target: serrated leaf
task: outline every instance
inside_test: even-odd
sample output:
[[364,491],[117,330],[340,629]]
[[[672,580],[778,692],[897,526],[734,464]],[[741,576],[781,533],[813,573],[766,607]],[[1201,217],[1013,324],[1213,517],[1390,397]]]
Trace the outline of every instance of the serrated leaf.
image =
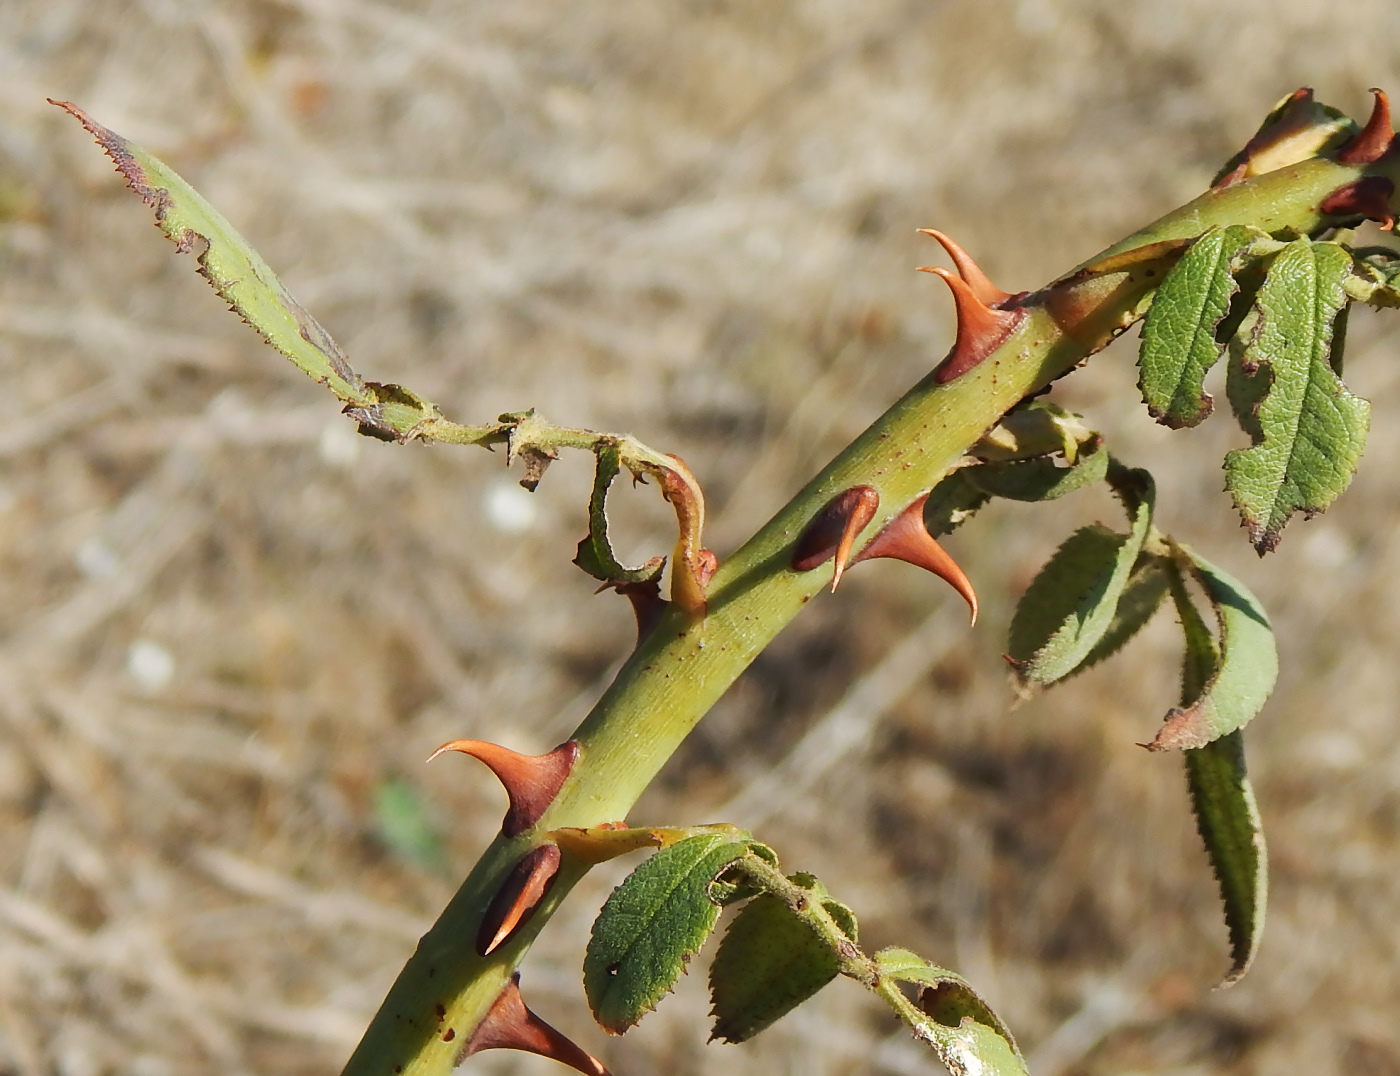
[[1236,730],[1206,746],[1184,752],[1187,780],[1198,827],[1219,885],[1230,942],[1231,966],[1221,985],[1233,984],[1245,975],[1254,959],[1263,931],[1267,901],[1267,850],[1260,816],[1245,764],[1242,734]]
[[1228,452],[1225,463],[1227,486],[1260,554],[1275,548],[1283,527],[1296,510],[1312,515],[1327,508],[1349,483],[1363,449],[1369,423],[1369,403],[1347,391],[1332,365],[1330,348],[1334,321],[1347,300],[1344,284],[1351,271],[1352,256],[1341,246],[1301,239],[1289,244],[1276,256],[1256,299],[1258,322],[1232,386],[1231,399],[1243,427],[1253,437],[1254,447]]
[[952,972],[929,964],[906,949],[885,949],[875,955],[881,977],[921,986],[916,1002],[920,1015],[912,1030],[930,1044],[953,1076],[1026,1076],[1027,1068],[1013,1037],[998,1016],[964,979]]
[[1103,480],[1108,472],[1109,455],[1100,437],[1082,445],[1076,461],[1068,467],[1055,457],[1046,456],[1015,462],[982,464],[959,471],[974,488],[987,495],[1024,502],[1036,502],[1056,499],[1076,490]]
[[1112,621],[1102,637],[1074,672],[1081,672],[1113,656],[1135,636],[1150,621],[1169,591],[1168,577],[1158,557],[1146,554],[1139,558],[1119,599]]
[[[1272,692],[1278,673],[1278,656],[1273,632],[1262,606],[1243,584],[1184,546],[1176,546],[1213,606],[1218,626],[1218,659],[1199,691],[1183,693],[1184,705],[1170,711],[1149,749],[1198,748],[1241,728],[1258,713]],[[1188,633],[1188,654],[1192,644]]]
[[590,522],[588,535],[579,542],[574,563],[595,578],[607,583],[632,583],[649,582],[658,578],[664,566],[664,558],[656,557],[637,568],[628,568],[617,561],[610,544],[606,511],[607,496],[612,483],[621,469],[621,453],[616,444],[603,444],[596,451],[596,468],[589,509]]
[[[1267,900],[1267,850],[1258,809],[1245,764],[1242,734],[1238,729],[1203,747],[1183,752],[1186,777],[1196,822],[1220,890],[1230,943],[1231,967],[1220,985],[1235,983],[1248,971],[1262,936]],[[1207,627],[1178,574],[1173,581],[1174,596],[1185,639],[1182,684],[1183,704],[1198,696],[1214,675],[1220,655]]]
[[1152,480],[1146,472],[1121,469],[1116,481],[1134,523],[1126,536],[1097,524],[1077,530],[1055,553],[1022,597],[1011,625],[1008,654],[1022,683],[1049,684],[1063,678],[1080,666],[1108,632],[1121,597],[1150,530],[1154,497]]
[[1213,400],[1203,387],[1204,376],[1220,357],[1223,349],[1216,339],[1216,328],[1225,316],[1237,287],[1234,274],[1237,258],[1259,234],[1255,229],[1239,225],[1208,230],[1191,246],[1163,280],[1143,323],[1139,387],[1152,417],[1171,428],[1192,427],[1204,420],[1213,410]]
[[748,849],[747,841],[726,834],[706,834],[682,840],[656,853],[637,868],[611,895],[595,921],[584,961],[584,989],[596,1021],[608,1031],[620,1034],[641,1019],[671,989],[691,956],[698,951],[715,927],[720,907],[710,898],[711,883]]
[[780,899],[764,893],[751,901],[735,917],[721,941],[710,971],[712,1011],[715,1021],[711,1038],[734,1043],[748,1040],[819,991],[839,974],[839,957],[809,925],[795,915]]
[[933,488],[925,502],[923,519],[931,537],[938,538],[951,533],[989,501],[990,497],[970,482],[965,473],[969,468],[961,468],[950,473]]
[[330,336],[288,292],[262,258],[219,212],[167,165],[118,134],[98,124],[75,106],[57,102],[79,120],[107,153],[132,188],[156,213],[158,226],[182,253],[204,247],[197,255],[201,272],[224,300],[274,347],[313,379],[328,386],[342,401],[359,408],[373,407],[379,399],[361,380]]

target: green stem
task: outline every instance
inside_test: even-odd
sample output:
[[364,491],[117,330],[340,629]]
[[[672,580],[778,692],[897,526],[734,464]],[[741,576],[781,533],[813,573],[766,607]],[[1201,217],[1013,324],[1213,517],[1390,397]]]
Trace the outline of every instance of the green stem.
[[[1314,232],[1325,223],[1317,207],[1330,191],[1365,174],[1400,170],[1400,161],[1357,167],[1316,158],[1201,197],[1114,246],[1048,288],[1021,301],[1027,317],[980,365],[946,385],[926,376],[836,458],[757,534],[722,564],[708,586],[708,617],[697,622],[674,607],[639,647],[575,734],[581,753],[571,776],[535,829],[514,839],[497,837],[409,960],[344,1071],[349,1076],[446,1076],[458,1061],[460,1051],[541,928],[587,867],[566,857],[557,882],[526,928],[489,957],[478,957],[472,944],[484,909],[514,863],[552,828],[593,826],[622,818],[695,724],[792,617],[831,580],[831,565],[803,574],[789,569],[792,544],[808,521],[836,494],[854,485],[872,485],[880,495],[879,510],[865,533],[872,534],[943,477],[1007,410],[1069,371],[1139,317],[1174,253],[1134,262],[1131,253],[1150,244],[1191,239],[1215,225],[1250,224],[1279,237]],[[1129,257],[1098,269],[1094,267],[1119,254]]]

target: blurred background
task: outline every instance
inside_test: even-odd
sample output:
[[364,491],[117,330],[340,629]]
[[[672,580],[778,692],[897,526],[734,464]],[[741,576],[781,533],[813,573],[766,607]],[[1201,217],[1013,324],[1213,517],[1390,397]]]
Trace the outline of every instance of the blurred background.
[[[229,316],[79,127],[43,99],[69,99],[178,168],[240,228],[371,379],[403,382],[466,422],[533,405],[558,422],[629,432],[690,462],[710,498],[710,543],[723,557],[950,346],[952,306],[940,283],[912,271],[940,254],[916,227],[948,230],[1010,291],[1034,287],[1200,191],[1278,98],[1300,85],[1363,118],[1372,84],[1400,90],[1400,7],[1386,1],[780,0],[513,0],[8,0],[0,6],[0,1009],[0,1074],[68,1076],[335,1072],[409,952],[498,826],[505,798],[482,766],[458,756],[422,764],[444,739],[475,736],[538,752],[566,738],[632,645],[631,613],[569,563],[584,527],[590,460],[565,457],[529,496],[497,453],[358,439],[331,399]],[[730,821],[750,828],[856,908],[869,947],[900,943],[967,974],[1002,1011],[1040,1075],[1399,1072],[1400,753],[1393,733],[1400,633],[1399,322],[1363,311],[1353,317],[1349,382],[1375,402],[1374,431],[1356,486],[1328,516],[1290,526],[1280,553],[1257,561],[1221,492],[1220,456],[1242,438],[1224,416],[1180,435],[1153,427],[1136,398],[1132,340],[1056,388],[1130,462],[1156,470],[1163,526],[1246,580],[1276,618],[1284,669],[1280,690],[1247,735],[1273,862],[1270,922],[1254,972],[1232,990],[1211,992],[1228,962],[1218,899],[1190,817],[1178,760],[1141,751],[1176,692],[1176,629],[1166,613],[1121,658],[1016,709],[1000,657],[1014,602],[1051,550],[1076,526],[1117,517],[1109,499],[1088,491],[1051,507],[993,506],[947,543],[977,584],[986,613],[974,631],[949,589],[891,561],[864,567],[806,611],[705,720],[632,815],[634,822]],[[938,1066],[854,986],[840,982],[746,1046],[708,1046],[701,970],[624,1040],[593,1027],[578,982],[587,924],[626,866],[580,885],[524,965],[525,995],[540,1014],[626,1073],[934,1073]],[[635,561],[670,548],[669,515],[652,488],[617,497],[621,551]],[[466,1063],[471,1072],[549,1074],[551,1062],[494,1051]]]

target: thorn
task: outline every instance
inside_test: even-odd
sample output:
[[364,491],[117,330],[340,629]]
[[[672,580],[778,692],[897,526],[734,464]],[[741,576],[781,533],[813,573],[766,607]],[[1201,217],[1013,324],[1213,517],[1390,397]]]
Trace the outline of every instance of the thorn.
[[966,600],[971,612],[971,624],[975,625],[978,613],[978,600],[970,581],[952,558],[928,532],[923,517],[923,509],[929,493],[925,493],[889,522],[855,558],[853,563],[880,558],[898,559],[933,572],[951,585]]
[[1395,192],[1395,184],[1390,178],[1377,175],[1370,175],[1339,187],[1323,200],[1319,208],[1323,214],[1345,217],[1359,216],[1378,221],[1383,230],[1393,230],[1397,221],[1389,201]]
[[449,742],[438,748],[427,761],[432,761],[446,751],[455,751],[470,755],[485,763],[500,780],[508,795],[510,806],[503,820],[502,833],[508,838],[517,836],[534,825],[553,801],[571,771],[579,753],[578,743],[571,740],[540,756],[528,756],[486,741],[464,739]]
[[1378,88],[1372,87],[1369,91],[1375,95],[1372,111],[1364,128],[1340,150],[1336,158],[1337,162],[1346,165],[1358,165],[1374,163],[1388,150],[1394,136],[1387,94]]
[[515,972],[475,1030],[458,1058],[458,1062],[481,1051],[492,1049],[513,1049],[533,1053],[560,1062],[588,1076],[609,1076],[608,1071],[599,1061],[538,1017],[524,1003],[519,988],[519,973]]
[[562,854],[557,844],[548,843],[539,846],[526,853],[512,869],[489,904],[481,922],[476,939],[476,949],[479,955],[487,956],[501,946],[519,928],[528,922],[534,911],[547,894],[558,872]]
[[844,490],[824,506],[807,525],[795,544],[791,565],[794,571],[804,572],[812,570],[834,557],[836,562],[832,585],[834,593],[847,566],[855,539],[873,517],[879,505],[879,493],[867,484]]
[[637,625],[637,644],[639,645],[650,633],[664,613],[668,603],[660,597],[660,585],[658,579],[633,582],[604,583],[599,591],[611,589],[627,598],[632,607]]
[[918,271],[936,274],[946,282],[952,291],[957,315],[957,336],[953,347],[935,373],[935,381],[940,384],[950,382],[978,365],[1007,338],[1026,316],[1025,309],[1000,310],[989,306],[980,300],[967,282],[943,267],[919,267]]
[[1009,299],[1013,296],[995,286],[966,251],[951,238],[934,229],[917,229],[919,233],[931,236],[940,243],[953,261],[959,274],[977,298],[985,305],[995,306]]

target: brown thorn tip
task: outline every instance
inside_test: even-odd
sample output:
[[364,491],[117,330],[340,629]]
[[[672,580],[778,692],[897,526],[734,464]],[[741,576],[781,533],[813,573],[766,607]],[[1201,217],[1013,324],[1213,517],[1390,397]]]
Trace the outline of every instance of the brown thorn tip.
[[1369,90],[1375,95],[1371,113],[1365,126],[1336,156],[1338,163],[1349,165],[1370,164],[1379,159],[1390,147],[1394,135],[1388,98],[1383,90],[1373,87]]
[[978,298],[968,283],[943,267],[925,267],[920,270],[933,273],[943,279],[952,292],[957,316],[957,334],[954,346],[936,372],[935,381],[941,385],[951,381],[977,366],[1010,335],[1026,316],[1025,309],[1000,310],[989,306]]
[[972,626],[977,622],[978,600],[970,581],[953,559],[929,533],[923,520],[923,509],[929,493],[925,493],[890,521],[854,559],[853,563],[880,558],[898,559],[930,571],[946,581],[962,596],[969,606]]
[[486,741],[464,739],[452,741],[441,746],[428,758],[430,762],[446,751],[457,751],[475,757],[489,767],[505,787],[510,803],[502,825],[502,832],[507,837],[515,837],[533,826],[552,802],[570,773],[579,753],[578,743],[571,740],[540,756],[528,756]]
[[609,1076],[608,1070],[595,1058],[538,1017],[525,1005],[519,989],[519,975],[518,971],[503,988],[463,1049],[458,1061],[488,1049],[513,1049],[529,1052],[555,1060],[589,1076]]
[[918,229],[919,233],[930,236],[940,243],[953,261],[959,274],[982,303],[989,306],[994,306],[1011,298],[1011,293],[1006,292],[994,285],[969,254],[958,244],[948,236],[934,229]]
[[791,564],[792,570],[802,572],[813,570],[834,557],[836,561],[832,590],[836,589],[847,565],[856,538],[874,516],[879,504],[879,494],[872,486],[860,485],[841,492],[824,506],[806,526],[795,544]]
[[548,843],[532,849],[519,860],[503,882],[488,906],[478,930],[476,948],[479,955],[487,956],[501,946],[521,927],[527,923],[552,886],[559,869],[562,855],[559,845]]

